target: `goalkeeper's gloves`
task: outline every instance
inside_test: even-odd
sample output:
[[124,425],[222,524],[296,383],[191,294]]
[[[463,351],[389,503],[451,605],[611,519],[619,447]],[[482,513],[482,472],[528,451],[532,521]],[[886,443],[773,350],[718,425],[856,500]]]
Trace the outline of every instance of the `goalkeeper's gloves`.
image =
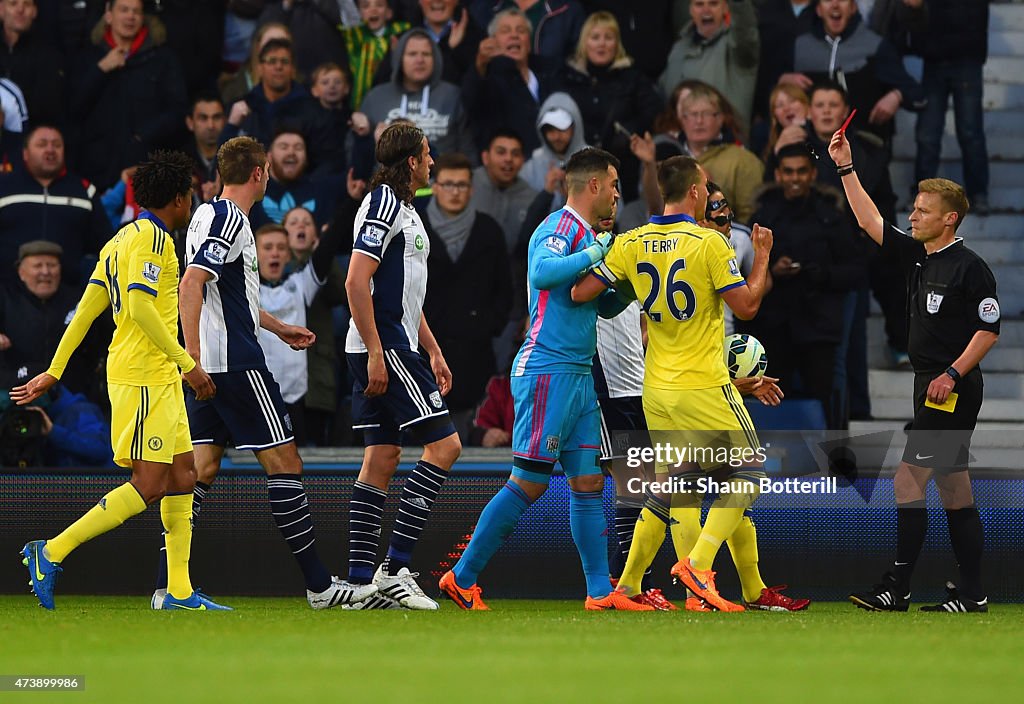
[[588,256],[592,265],[602,260],[607,254],[611,247],[614,240],[614,234],[606,232],[597,235],[593,244],[583,250]]

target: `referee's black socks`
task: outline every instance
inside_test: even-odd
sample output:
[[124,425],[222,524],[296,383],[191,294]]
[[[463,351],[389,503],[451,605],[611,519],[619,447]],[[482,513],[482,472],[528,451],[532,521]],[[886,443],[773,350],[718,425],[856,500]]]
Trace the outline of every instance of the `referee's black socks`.
[[904,596],[910,593],[910,578],[926,537],[928,521],[926,503],[925,499],[906,503],[897,504],[897,543],[896,558],[893,570],[897,583],[902,592],[899,596]]
[[981,562],[984,545],[983,527],[976,505],[959,509],[946,510],[950,538],[960,571],[959,591],[965,597],[973,601],[980,601],[986,597],[981,582]]

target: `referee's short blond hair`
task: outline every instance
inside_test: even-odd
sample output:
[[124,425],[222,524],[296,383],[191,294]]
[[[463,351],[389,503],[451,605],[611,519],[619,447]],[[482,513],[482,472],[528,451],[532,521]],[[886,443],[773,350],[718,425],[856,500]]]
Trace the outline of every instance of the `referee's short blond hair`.
[[959,227],[970,208],[968,199],[962,186],[950,180],[942,178],[933,178],[920,181],[918,185],[918,192],[938,195],[948,212],[956,212],[957,220],[954,226],[954,232]]

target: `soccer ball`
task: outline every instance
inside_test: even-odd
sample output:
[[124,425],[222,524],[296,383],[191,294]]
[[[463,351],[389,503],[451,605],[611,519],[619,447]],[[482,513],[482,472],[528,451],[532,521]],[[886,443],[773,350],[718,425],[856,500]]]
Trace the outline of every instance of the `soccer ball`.
[[724,348],[726,365],[732,378],[760,377],[764,375],[767,367],[767,358],[765,350],[761,343],[752,336],[744,334],[733,334],[725,338]]

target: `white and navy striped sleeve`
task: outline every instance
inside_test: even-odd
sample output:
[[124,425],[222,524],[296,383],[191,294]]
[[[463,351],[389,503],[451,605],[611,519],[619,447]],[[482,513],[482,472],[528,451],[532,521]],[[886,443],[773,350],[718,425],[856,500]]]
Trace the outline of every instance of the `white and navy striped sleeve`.
[[354,224],[354,236],[353,251],[357,251],[380,261],[400,222],[401,203],[391,188],[385,184],[376,188],[367,196],[368,202],[361,207]]
[[3,112],[3,128],[14,133],[22,133],[25,125],[29,120],[28,108],[23,93],[18,85],[6,78],[0,78],[0,106]]
[[244,217],[239,209],[228,201],[221,200],[199,206],[190,225],[188,235],[189,266],[194,266],[210,272],[217,281],[225,264],[234,261],[241,255],[243,243],[239,237],[244,225]]

